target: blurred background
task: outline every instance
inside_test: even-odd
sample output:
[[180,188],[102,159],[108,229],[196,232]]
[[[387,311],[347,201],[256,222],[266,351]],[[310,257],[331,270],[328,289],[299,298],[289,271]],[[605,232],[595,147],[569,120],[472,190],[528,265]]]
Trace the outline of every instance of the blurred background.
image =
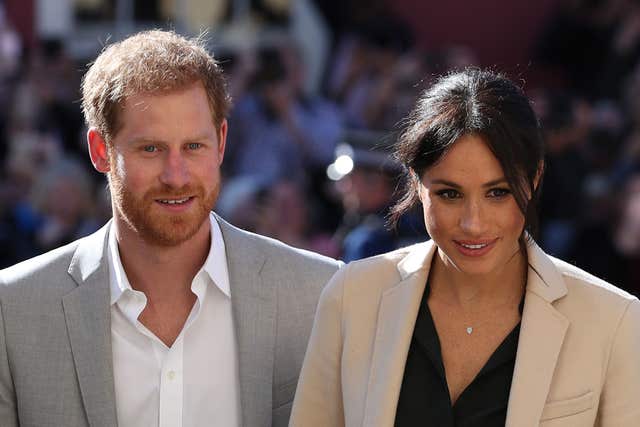
[[388,147],[418,93],[442,73],[470,65],[489,66],[510,76],[524,87],[542,121],[547,148],[547,167],[543,185],[539,242],[544,249],[638,295],[640,289],[640,3],[635,0],[486,0],[482,2],[406,0],[37,0],[0,0],[0,267],[4,267],[76,239],[99,228],[112,215],[105,178],[93,170],[87,156],[84,125],[79,102],[79,82],[87,66],[105,45],[144,28],[170,28],[188,36],[207,31],[210,48],[225,69],[234,101],[221,197],[216,210],[235,225],[347,261],[378,253],[427,238],[419,211],[407,215],[393,232],[385,227],[387,207],[393,202],[399,169],[388,157]]

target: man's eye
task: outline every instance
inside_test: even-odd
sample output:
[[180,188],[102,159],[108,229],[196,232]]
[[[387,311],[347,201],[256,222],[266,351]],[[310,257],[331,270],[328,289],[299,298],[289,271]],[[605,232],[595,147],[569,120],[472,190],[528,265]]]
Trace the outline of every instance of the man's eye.
[[488,196],[494,198],[503,198],[511,194],[511,190],[504,188],[494,188],[489,191]]
[[152,153],[157,151],[157,147],[153,145],[145,145],[142,150],[148,153]]
[[457,190],[449,189],[444,189],[446,190],[441,190],[435,193],[439,196],[444,199],[449,200],[455,199],[461,197],[461,195]]
[[188,145],[188,149],[192,150],[196,150],[202,147],[202,144],[200,143],[189,143]]

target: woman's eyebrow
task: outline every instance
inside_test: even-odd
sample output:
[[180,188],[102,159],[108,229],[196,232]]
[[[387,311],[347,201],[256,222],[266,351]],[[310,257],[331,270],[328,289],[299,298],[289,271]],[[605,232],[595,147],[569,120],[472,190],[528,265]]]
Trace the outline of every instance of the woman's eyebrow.
[[501,184],[508,184],[508,182],[505,177],[501,177],[501,178],[496,179],[483,184],[483,187],[490,187]]
[[458,184],[457,184],[454,182],[443,179],[435,179],[430,182],[433,184],[439,184],[448,186],[456,188],[460,188],[462,187]]
[[[449,186],[455,188],[461,188],[461,185],[449,180],[443,179],[435,179],[430,182],[433,184],[437,184]],[[505,177],[500,177],[502,178],[495,179],[485,183],[481,186],[486,187],[491,187],[500,184],[509,184]]]

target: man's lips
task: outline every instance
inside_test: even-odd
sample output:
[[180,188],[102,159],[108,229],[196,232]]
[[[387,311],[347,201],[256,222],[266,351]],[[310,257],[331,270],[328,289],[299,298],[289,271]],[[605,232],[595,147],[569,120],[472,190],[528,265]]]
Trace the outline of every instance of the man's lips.
[[193,197],[189,196],[184,196],[186,197],[176,198],[156,198],[155,200],[160,203],[165,204],[173,205],[178,204],[183,204],[189,201]]
[[155,203],[166,209],[168,209],[173,212],[180,212],[189,208],[192,204],[195,199],[195,196],[183,196],[179,197],[164,197],[154,198]]
[[498,240],[497,237],[493,239],[454,240],[454,244],[460,253],[466,256],[476,257],[484,255],[490,251],[495,245]]

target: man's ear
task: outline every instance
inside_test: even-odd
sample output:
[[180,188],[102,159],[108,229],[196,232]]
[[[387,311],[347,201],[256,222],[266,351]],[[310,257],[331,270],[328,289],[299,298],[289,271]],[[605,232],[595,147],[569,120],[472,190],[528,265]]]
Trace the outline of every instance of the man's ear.
[[228,130],[228,123],[225,117],[222,121],[219,128],[218,137],[218,144],[219,166],[221,165],[223,160],[226,146],[226,142]]
[[106,173],[110,171],[110,165],[107,146],[106,142],[100,133],[94,128],[90,128],[87,133],[87,140],[91,162],[96,170],[102,173]]

